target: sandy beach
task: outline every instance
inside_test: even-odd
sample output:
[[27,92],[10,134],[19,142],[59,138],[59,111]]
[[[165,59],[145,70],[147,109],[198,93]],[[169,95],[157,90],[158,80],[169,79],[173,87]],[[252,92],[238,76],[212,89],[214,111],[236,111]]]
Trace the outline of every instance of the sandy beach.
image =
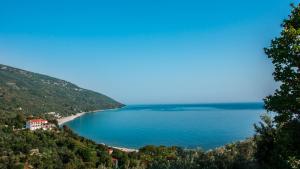
[[57,119],[58,123],[58,125],[61,125],[67,122],[79,117],[87,113],[88,112],[83,112],[81,113],[80,113],[73,115],[65,117],[64,117]]
[[[77,113],[77,114],[65,117],[64,117],[57,119],[58,123],[58,125],[61,125],[72,120],[74,120],[74,119],[79,117],[87,113],[91,113],[103,111],[105,110],[93,110],[95,111],[85,112]],[[108,109],[106,110],[110,110],[112,109]]]
[[110,146],[104,143],[100,143],[100,144],[111,148],[120,150],[121,151],[129,153],[132,152],[136,152],[140,151],[137,149],[122,147]]
[[103,111],[106,111],[118,109],[120,108],[114,108],[112,109],[96,110],[88,112],[84,112],[78,113],[74,115],[69,115],[71,116],[64,117],[57,119],[58,123],[58,125],[61,125],[72,120],[74,120],[74,119],[79,117],[87,113],[91,113]]
[[132,152],[138,152],[138,150],[137,149],[133,149],[121,147],[113,147],[111,148],[117,149],[121,151],[129,153]]

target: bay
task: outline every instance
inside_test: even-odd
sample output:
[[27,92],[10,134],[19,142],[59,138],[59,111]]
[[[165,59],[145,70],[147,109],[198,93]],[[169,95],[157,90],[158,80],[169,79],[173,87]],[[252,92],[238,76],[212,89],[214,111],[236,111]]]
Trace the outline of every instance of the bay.
[[102,143],[113,146],[132,148],[139,148],[146,145],[151,145],[180,146],[186,148],[202,148],[206,150],[218,147],[233,142],[246,139],[254,135],[254,131],[253,124],[259,122],[261,114],[265,112],[262,103],[216,103],[212,104],[172,104],[166,105],[162,104],[152,105],[130,105],[120,109],[88,113],[65,124],[76,133],[92,140],[98,143]]

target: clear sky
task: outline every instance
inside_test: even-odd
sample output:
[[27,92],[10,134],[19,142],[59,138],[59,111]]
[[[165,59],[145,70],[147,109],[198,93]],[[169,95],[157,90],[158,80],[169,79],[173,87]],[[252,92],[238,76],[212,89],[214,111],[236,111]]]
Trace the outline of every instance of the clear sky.
[[289,3],[298,1],[278,0],[193,0],[123,0],[73,1],[53,0],[49,1],[33,0],[6,1],[0,0],[0,63],[60,78],[74,83],[82,87],[100,92],[112,97],[126,104],[159,103],[239,102],[260,101],[266,95],[272,93],[276,86],[271,76],[273,69],[272,65],[263,52],[263,48],[269,45],[271,39],[279,34],[281,21],[288,16],[290,9]]

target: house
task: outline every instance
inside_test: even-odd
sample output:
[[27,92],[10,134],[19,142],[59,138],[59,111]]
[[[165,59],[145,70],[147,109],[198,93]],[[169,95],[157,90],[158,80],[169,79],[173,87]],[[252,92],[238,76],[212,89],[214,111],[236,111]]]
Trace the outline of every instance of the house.
[[41,129],[46,130],[51,129],[51,125],[49,125],[47,120],[41,119],[30,119],[32,120],[28,120],[26,123],[26,128],[30,129],[31,130]]
[[62,117],[61,116],[59,113],[53,112],[49,112],[46,114],[51,115],[58,119]]
[[56,127],[55,125],[51,123],[49,123],[45,124],[42,128],[44,130],[50,130]]

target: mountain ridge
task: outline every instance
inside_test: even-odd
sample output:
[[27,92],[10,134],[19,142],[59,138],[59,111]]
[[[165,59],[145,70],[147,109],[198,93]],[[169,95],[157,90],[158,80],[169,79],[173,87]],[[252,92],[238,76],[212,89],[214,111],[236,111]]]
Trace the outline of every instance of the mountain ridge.
[[103,109],[109,109],[123,107],[124,105],[105,95],[86,89],[80,87],[68,81],[37,73],[1,64],[0,65],[0,111],[11,112],[21,111],[26,114],[37,115],[42,115],[48,112],[58,112],[63,116],[67,116],[73,114]]

